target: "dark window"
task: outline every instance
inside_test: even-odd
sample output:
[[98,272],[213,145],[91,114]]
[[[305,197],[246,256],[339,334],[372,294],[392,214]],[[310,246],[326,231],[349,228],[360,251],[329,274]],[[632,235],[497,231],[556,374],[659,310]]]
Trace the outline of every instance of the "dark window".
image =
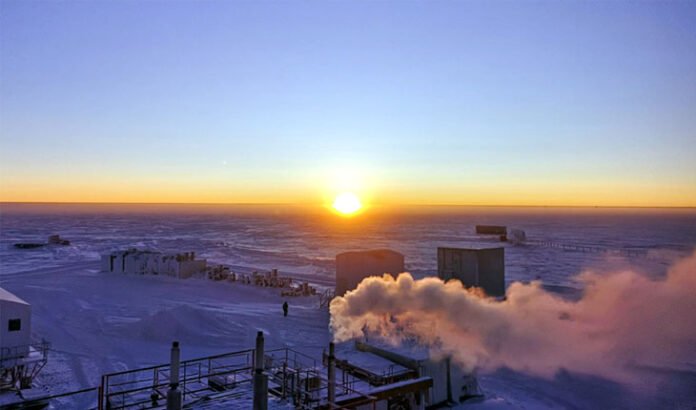
[[8,330],[11,331],[17,331],[21,330],[21,319],[10,319],[8,323]]

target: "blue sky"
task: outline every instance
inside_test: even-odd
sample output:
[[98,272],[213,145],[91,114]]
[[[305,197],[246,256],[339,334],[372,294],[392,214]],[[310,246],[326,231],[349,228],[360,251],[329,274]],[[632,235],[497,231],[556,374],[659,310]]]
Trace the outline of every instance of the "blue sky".
[[89,201],[302,202],[330,195],[333,174],[349,173],[375,202],[507,204],[696,205],[696,2],[211,2],[178,1],[20,2],[2,0],[0,10],[0,200]]

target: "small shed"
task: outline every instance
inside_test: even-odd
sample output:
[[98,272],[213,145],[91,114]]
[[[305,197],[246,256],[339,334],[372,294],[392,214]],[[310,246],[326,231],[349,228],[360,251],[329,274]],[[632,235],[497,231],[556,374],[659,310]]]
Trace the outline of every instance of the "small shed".
[[31,342],[31,308],[30,304],[5,289],[0,288],[0,350],[2,357],[26,357],[29,353],[29,346]]

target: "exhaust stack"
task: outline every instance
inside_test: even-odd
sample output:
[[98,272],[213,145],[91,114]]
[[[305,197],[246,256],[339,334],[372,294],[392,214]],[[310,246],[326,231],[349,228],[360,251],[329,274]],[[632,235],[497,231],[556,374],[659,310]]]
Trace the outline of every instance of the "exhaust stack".
[[182,410],[182,395],[180,390],[178,389],[179,381],[180,353],[179,342],[175,340],[172,344],[170,356],[170,387],[167,393],[167,410]]
[[268,377],[263,373],[264,361],[264,339],[263,332],[259,331],[256,338],[255,361],[253,397],[253,410],[267,410],[268,404]]
[[329,345],[328,368],[328,400],[330,408],[334,408],[335,396],[335,346],[332,341]]

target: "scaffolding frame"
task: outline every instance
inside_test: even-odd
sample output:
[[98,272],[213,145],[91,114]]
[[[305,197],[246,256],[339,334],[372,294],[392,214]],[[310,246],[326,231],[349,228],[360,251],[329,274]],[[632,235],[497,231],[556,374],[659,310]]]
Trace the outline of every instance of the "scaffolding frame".
[[33,380],[47,363],[50,345],[45,339],[40,342],[27,345],[0,348],[0,390],[9,390],[27,388],[31,386]]
[[[329,382],[325,367],[310,356],[286,347],[265,351],[263,368],[269,379],[268,394],[293,405],[297,410],[324,409],[349,409],[359,405],[375,405],[381,400],[400,397],[406,395],[416,395],[432,384],[432,380],[411,379],[376,387],[374,393],[362,391],[355,388],[357,378],[346,376],[335,382],[335,391],[339,392],[333,404],[328,401]],[[170,363],[111,373],[102,375],[99,386],[5,404],[3,408],[25,408],[32,405],[43,406],[60,403],[59,399],[80,396],[83,402],[91,402],[90,410],[162,409],[166,407],[166,399],[169,386]],[[195,408],[197,404],[209,401],[250,397],[253,389],[253,375],[255,364],[255,348],[193,359],[180,362],[179,384],[184,408]]]

